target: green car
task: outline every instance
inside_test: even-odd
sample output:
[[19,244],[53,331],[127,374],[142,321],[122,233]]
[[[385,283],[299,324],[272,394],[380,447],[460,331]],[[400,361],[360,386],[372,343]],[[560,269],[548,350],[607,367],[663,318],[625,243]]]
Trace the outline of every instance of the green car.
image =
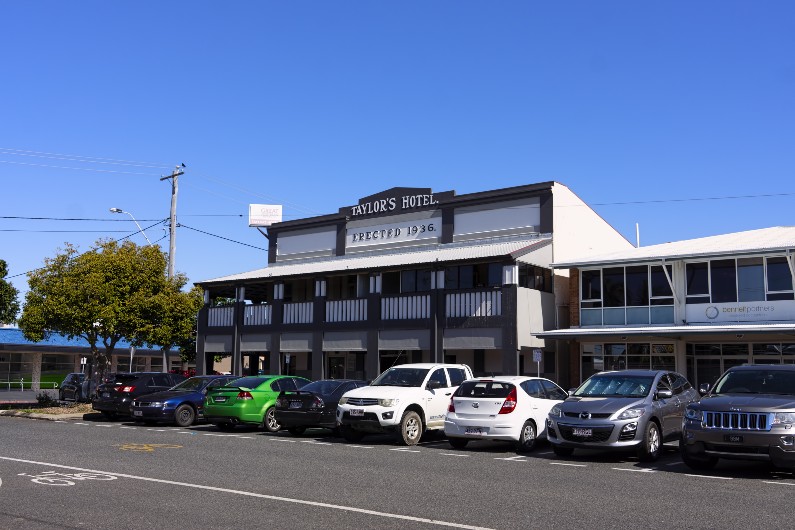
[[298,390],[311,381],[300,377],[279,375],[259,375],[239,378],[229,382],[224,386],[211,389],[205,397],[204,414],[207,421],[215,425],[222,430],[229,430],[240,424],[244,424],[260,426],[268,432],[275,432],[281,429],[281,425],[275,420],[275,403],[281,391]]

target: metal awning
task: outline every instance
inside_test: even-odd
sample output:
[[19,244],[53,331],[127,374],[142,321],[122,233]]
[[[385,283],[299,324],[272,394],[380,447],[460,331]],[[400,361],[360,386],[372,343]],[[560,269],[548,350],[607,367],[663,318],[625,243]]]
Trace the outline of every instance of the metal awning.
[[553,330],[535,333],[534,336],[547,339],[567,339],[572,340],[602,337],[635,337],[646,336],[675,338],[687,336],[766,334],[782,334],[795,336],[795,323],[738,323],[734,324],[706,325],[655,326],[632,327],[584,327]]
[[225,284],[236,282],[341,272],[345,271],[350,273],[389,268],[417,265],[431,265],[446,262],[456,262],[475,259],[509,256],[518,261],[532,263],[541,266],[549,266],[551,259],[550,245],[553,239],[548,235],[540,235],[536,237],[503,241],[455,243],[439,245],[431,249],[395,252],[383,254],[359,254],[334,258],[278,264],[248,272],[197,282],[198,285]]

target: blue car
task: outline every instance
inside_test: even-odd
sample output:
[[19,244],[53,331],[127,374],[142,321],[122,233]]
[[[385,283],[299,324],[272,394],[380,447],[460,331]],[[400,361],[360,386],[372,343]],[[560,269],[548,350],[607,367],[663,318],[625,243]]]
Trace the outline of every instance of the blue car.
[[164,422],[173,423],[181,427],[187,427],[204,418],[204,397],[209,389],[220,387],[229,382],[239,378],[239,376],[229,375],[210,375],[206,376],[196,376],[185,380],[168,390],[144,395],[133,400],[130,409],[130,414],[135,421],[150,423]]

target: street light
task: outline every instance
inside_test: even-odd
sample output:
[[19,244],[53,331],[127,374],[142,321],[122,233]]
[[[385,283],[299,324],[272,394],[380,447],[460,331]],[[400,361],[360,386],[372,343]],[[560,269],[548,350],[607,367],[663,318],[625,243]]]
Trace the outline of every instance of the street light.
[[119,208],[110,208],[109,211],[113,213],[121,213],[129,215],[136,225],[141,233],[147,241],[149,245],[152,245],[151,241],[148,238],[140,225],[131,213],[123,210]]

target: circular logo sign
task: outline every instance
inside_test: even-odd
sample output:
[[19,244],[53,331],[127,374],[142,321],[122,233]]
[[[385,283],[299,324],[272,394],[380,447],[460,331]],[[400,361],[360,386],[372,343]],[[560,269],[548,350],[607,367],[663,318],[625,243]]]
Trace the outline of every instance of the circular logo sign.
[[713,306],[709,306],[706,310],[705,313],[707,318],[710,319],[715,319],[719,315],[719,311],[717,307]]

